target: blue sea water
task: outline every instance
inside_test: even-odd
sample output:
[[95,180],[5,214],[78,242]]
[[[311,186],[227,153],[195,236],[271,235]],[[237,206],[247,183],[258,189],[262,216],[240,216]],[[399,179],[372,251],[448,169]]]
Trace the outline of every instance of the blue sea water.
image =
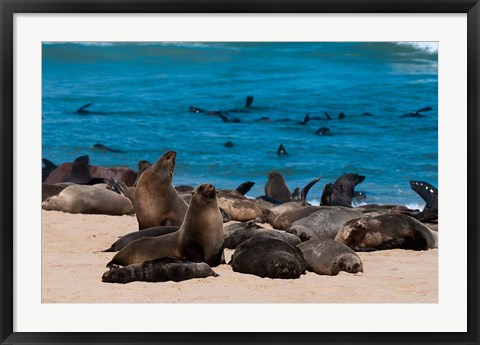
[[[324,185],[346,172],[354,172],[367,177],[357,188],[367,194],[366,203],[395,203],[418,207],[424,203],[409,187],[410,179],[425,181],[437,186],[438,173],[438,55],[435,43],[376,43],[370,42],[256,43],[170,42],[148,43],[46,43],[42,46],[42,156],[58,164],[72,161],[80,155],[89,154],[92,165],[136,167],[138,160],[156,161],[165,151],[174,150],[178,152],[174,183],[196,185],[207,181],[221,188],[233,189],[246,180],[256,183],[248,195],[253,197],[263,194],[268,172],[274,170],[283,174],[291,190],[303,186],[318,175],[323,178],[310,192],[308,201],[318,203]],[[241,123],[224,123],[220,117],[189,112],[189,105],[208,110],[224,110],[239,109],[243,112],[230,112],[230,117],[240,119]],[[428,106],[432,107],[423,118],[400,118],[401,115]],[[91,147],[97,142],[126,153],[105,152]],[[92,114],[77,114],[76,109],[90,102]],[[255,96],[252,108],[244,112],[246,95]],[[331,135],[320,136],[314,133],[321,127],[329,127]],[[306,113],[319,119],[300,125]],[[282,143],[289,154],[279,158],[277,150]],[[228,140],[235,144],[231,149],[223,146]],[[346,115],[345,120],[336,119],[340,111]],[[332,116],[333,120],[325,120],[324,110]],[[256,121],[268,117],[271,121]],[[366,111],[374,116],[363,116]]]

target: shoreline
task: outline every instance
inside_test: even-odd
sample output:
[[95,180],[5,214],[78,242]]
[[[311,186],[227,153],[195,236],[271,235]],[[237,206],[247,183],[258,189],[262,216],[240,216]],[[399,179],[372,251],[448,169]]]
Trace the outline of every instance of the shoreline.
[[[438,250],[416,251],[398,249],[365,253],[357,253],[363,261],[364,272],[357,274],[340,273],[336,276],[321,276],[309,271],[298,279],[287,280],[264,278],[233,272],[231,266],[223,264],[212,269],[221,276],[177,282],[152,283],[136,282],[124,284],[101,283],[102,274],[107,270],[105,266],[115,253],[97,252],[109,247],[119,236],[137,230],[138,224],[135,216],[119,216],[72,214],[55,211],[42,211],[42,303],[438,303]],[[225,257],[228,262],[234,250],[225,249]]]

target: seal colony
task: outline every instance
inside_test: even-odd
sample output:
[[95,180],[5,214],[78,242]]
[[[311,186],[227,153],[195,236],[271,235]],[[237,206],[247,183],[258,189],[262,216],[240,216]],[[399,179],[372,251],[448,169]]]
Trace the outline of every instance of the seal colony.
[[[218,189],[208,182],[194,187],[185,185],[174,187],[173,179],[177,152],[168,150],[153,164],[140,160],[134,182],[130,186],[122,179],[98,177],[92,176],[88,156],[77,157],[61,183],[43,183],[43,209],[67,212],[117,215],[128,214],[137,216],[138,228],[112,242],[111,246],[101,252],[115,254],[106,266],[110,269],[102,275],[102,282],[125,284],[134,281],[160,282],[219,276],[211,268],[225,263],[224,248],[235,249],[229,264],[235,273],[275,279],[299,279],[307,270],[322,275],[337,275],[342,271],[353,275],[368,270],[355,252],[395,249],[424,250],[438,247],[438,189],[427,182],[410,180],[410,186],[426,203],[424,210],[412,210],[400,205],[381,205],[369,204],[353,207],[351,202],[359,195],[366,199],[365,192],[355,191],[355,187],[365,180],[365,176],[347,172],[334,181],[326,181],[322,194],[320,207],[307,204],[307,193],[322,177],[316,177],[301,190],[297,186],[292,193],[283,174],[277,171],[269,172],[265,186],[265,194],[254,199],[244,196],[255,182],[251,181],[243,183],[235,190]],[[44,179],[60,168],[44,159]]]

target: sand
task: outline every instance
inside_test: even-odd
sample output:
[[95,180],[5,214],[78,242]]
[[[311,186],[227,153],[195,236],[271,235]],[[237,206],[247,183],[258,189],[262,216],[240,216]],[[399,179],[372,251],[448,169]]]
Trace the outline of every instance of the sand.
[[[42,303],[438,303],[438,250],[419,251],[401,250],[390,250],[359,254],[363,262],[364,273],[350,274],[342,272],[336,276],[322,276],[309,272],[295,280],[285,280],[264,278],[233,272],[229,265],[221,265],[213,269],[221,276],[177,282],[154,283],[136,282],[124,284],[101,283],[102,274],[107,270],[105,266],[116,253],[104,253],[99,251],[109,247],[120,236],[138,229],[135,216],[84,215],[42,210]],[[233,250],[226,250],[226,261],[230,260]]]

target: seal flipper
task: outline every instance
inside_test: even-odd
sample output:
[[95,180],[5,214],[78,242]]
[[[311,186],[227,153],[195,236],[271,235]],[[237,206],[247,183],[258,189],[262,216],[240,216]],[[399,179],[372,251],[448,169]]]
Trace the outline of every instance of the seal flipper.
[[323,112],[326,117],[327,120],[331,120],[332,119],[330,115],[326,112],[325,111]]
[[89,107],[94,103],[89,103],[84,105],[83,106],[78,109],[77,109],[76,113],[84,114],[89,112],[88,110],[84,110]]
[[300,199],[305,205],[306,203],[306,198],[309,191],[317,182],[321,180],[322,177],[317,177],[306,185],[301,191],[300,194]]
[[236,188],[236,191],[241,194],[244,195],[252,188],[255,183],[255,182],[248,181],[243,183]]

